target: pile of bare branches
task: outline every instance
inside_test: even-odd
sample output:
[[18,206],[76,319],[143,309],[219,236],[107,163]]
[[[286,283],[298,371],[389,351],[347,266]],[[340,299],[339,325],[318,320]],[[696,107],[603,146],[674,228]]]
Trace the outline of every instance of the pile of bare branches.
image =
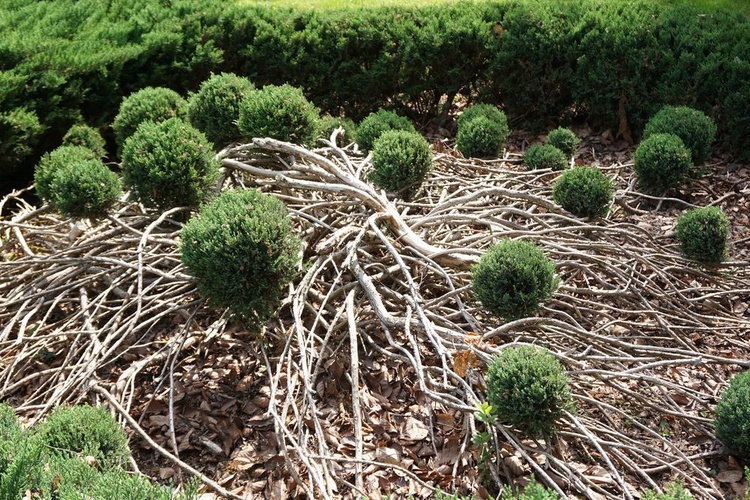
[[[222,151],[223,187],[255,186],[278,197],[287,205],[305,242],[303,266],[278,316],[268,324],[256,349],[269,391],[266,408],[288,479],[287,493],[323,499],[371,493],[391,483],[396,493],[427,494],[435,489],[479,491],[483,484],[522,484],[531,475],[563,496],[633,498],[634,493],[676,478],[697,497],[713,498],[723,495],[716,481],[706,473],[706,464],[722,451],[712,432],[712,408],[730,373],[750,364],[733,353],[750,350],[746,335],[750,320],[734,309],[750,291],[747,264],[732,261],[708,270],[680,256],[673,240],[628,221],[649,213],[638,206],[649,200],[634,190],[628,163],[603,169],[617,184],[616,205],[606,219],[592,222],[573,217],[550,201],[555,171],[522,171],[514,154],[490,162],[467,161],[443,153],[435,156],[435,168],[418,196],[409,202],[391,198],[365,181],[371,161],[352,148],[338,148],[335,136],[317,151],[265,138]],[[53,406],[94,397],[108,401],[132,429],[160,453],[192,473],[198,472],[178,457],[171,397],[176,365],[187,350],[231,332],[229,315],[209,308],[196,294],[190,278],[183,273],[177,249],[184,208],[152,216],[132,203],[96,224],[71,223],[40,209],[24,205],[11,219],[0,222],[3,255],[0,270],[0,397],[36,419]],[[578,410],[562,422],[556,440],[529,440],[502,424],[486,427],[473,417],[484,396],[483,373],[487,363],[506,346],[532,343],[549,349],[567,368]],[[556,263],[562,286],[537,316],[506,323],[485,313],[471,295],[470,267],[489,245],[501,237],[534,240]],[[157,366],[159,389],[168,393],[172,442],[164,447],[152,441],[133,413],[139,376]],[[480,430],[491,433],[490,450],[482,455],[470,439]],[[202,479],[226,497],[237,496],[203,475]],[[395,378],[408,391],[391,392]]]

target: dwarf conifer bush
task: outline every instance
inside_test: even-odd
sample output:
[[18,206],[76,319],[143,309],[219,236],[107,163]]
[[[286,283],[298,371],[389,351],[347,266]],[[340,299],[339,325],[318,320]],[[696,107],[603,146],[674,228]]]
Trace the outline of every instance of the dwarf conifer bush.
[[458,118],[458,128],[467,123],[479,117],[484,117],[495,123],[499,124],[504,132],[503,140],[508,137],[509,131],[507,118],[504,112],[496,106],[488,104],[476,104],[466,108]]
[[729,381],[729,385],[722,393],[716,408],[715,430],[717,436],[729,450],[744,459],[750,459],[750,371],[745,371],[735,376]]
[[556,147],[548,144],[542,145],[537,144],[529,147],[523,156],[523,161],[528,170],[544,169],[563,170],[567,167],[568,163],[565,153]]
[[716,135],[717,128],[713,120],[700,111],[686,106],[665,106],[647,122],[643,135],[644,140],[655,134],[673,134],[679,137],[691,152],[692,160],[695,164],[701,164],[710,157],[712,151],[711,147]]
[[729,248],[729,221],[724,212],[718,207],[704,207],[689,210],[682,214],[677,221],[676,234],[680,242],[682,252],[688,257],[699,261],[714,264],[719,263],[727,256]]
[[568,384],[568,379],[560,362],[548,351],[531,346],[508,347],[489,364],[487,376],[487,400],[496,412],[500,422],[514,427],[531,437],[548,437],[554,434],[557,421],[563,416],[565,411],[573,411],[573,403]]
[[296,274],[301,242],[294,232],[287,210],[279,200],[254,189],[223,192],[220,196],[202,207],[198,215],[186,223],[182,232],[181,258],[189,274],[195,277],[199,293],[215,307],[228,308],[255,324],[261,324],[272,316],[284,295],[287,286]]
[[121,151],[124,146],[125,142],[137,129],[143,123],[147,121],[160,122],[173,118],[187,118],[187,102],[181,96],[171,89],[159,87],[147,87],[131,94],[123,100],[113,123],[115,139]]
[[46,202],[51,202],[54,193],[52,192],[51,185],[55,173],[63,166],[87,160],[94,160],[98,158],[96,153],[87,147],[70,145],[66,146],[61,146],[43,155],[36,166],[34,174],[34,179],[36,192],[39,197]]
[[83,124],[72,125],[63,138],[62,144],[65,145],[86,147],[94,152],[100,157],[106,156],[106,142],[98,130],[90,126]]
[[385,132],[375,141],[372,153],[373,157],[373,170],[369,177],[376,185],[390,192],[402,193],[407,199],[417,190],[432,167],[432,155],[430,146],[427,142],[419,133],[403,130],[391,130]]
[[202,82],[198,91],[189,96],[187,110],[190,123],[204,133],[208,139],[219,149],[239,139],[243,136],[238,126],[240,103],[254,90],[254,86],[249,79],[230,73],[223,73],[214,75]]
[[547,143],[555,147],[556,147],[569,157],[575,153],[577,146],[580,142],[580,139],[570,129],[559,127],[550,132],[547,137]]
[[268,85],[259,90],[251,91],[240,104],[238,125],[242,135],[248,138],[270,138],[300,144],[311,144],[316,138],[317,124],[320,119],[320,111],[305,98],[301,89],[285,84],[280,86]]
[[478,116],[468,121],[465,121],[459,125],[456,138],[456,147],[465,157],[484,158],[497,156],[506,137],[506,133],[501,124],[484,116]]
[[139,200],[147,207],[165,209],[180,206],[197,206],[204,201],[212,189],[218,174],[218,163],[214,161],[212,147],[205,135],[187,123],[177,118],[173,118],[162,122],[144,122],[126,142],[123,151],[123,172],[126,185]]
[[566,171],[558,178],[553,187],[553,197],[554,201],[568,211],[580,217],[596,218],[604,216],[607,212],[614,195],[614,189],[611,180],[595,167],[580,166]]
[[474,292],[484,307],[494,314],[507,320],[517,319],[531,315],[539,308],[540,303],[550,299],[559,282],[555,274],[555,265],[534,242],[518,240],[503,240],[490,246],[471,271]]
[[356,141],[360,148],[365,151],[370,151],[373,147],[375,142],[384,132],[392,130],[400,130],[412,132],[417,132],[413,124],[406,118],[399,115],[392,111],[382,109],[369,115],[363,119],[357,128],[356,135]]
[[657,195],[661,195],[674,188],[681,182],[692,166],[691,154],[679,137],[672,134],[653,134],[641,142],[634,154],[634,169],[640,186],[645,192]]
[[22,433],[18,420],[12,407],[4,403],[0,403],[0,478],[5,471],[12,460],[13,455],[17,448],[17,443]]
[[119,177],[102,163],[101,160],[90,159],[69,163],[57,169],[50,183],[51,199],[51,204],[58,212],[67,217],[96,219],[105,216],[117,200],[122,190],[122,184]]
[[318,124],[318,136],[325,139],[329,139],[334,130],[340,127],[343,129],[343,133],[340,133],[337,138],[339,143],[343,143],[344,144],[353,142],[355,140],[356,132],[356,125],[352,120],[346,117],[335,117],[328,114],[322,116]]

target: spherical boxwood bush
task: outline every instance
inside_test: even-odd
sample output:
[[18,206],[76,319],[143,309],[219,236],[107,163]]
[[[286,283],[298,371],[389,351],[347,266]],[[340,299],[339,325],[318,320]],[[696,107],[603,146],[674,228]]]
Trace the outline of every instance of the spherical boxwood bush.
[[36,192],[39,197],[46,202],[50,203],[53,197],[53,193],[51,187],[52,180],[57,170],[66,165],[87,160],[94,160],[98,158],[97,153],[86,147],[69,145],[70,146],[61,146],[43,155],[35,167],[34,178]]
[[570,129],[559,127],[550,132],[547,137],[547,143],[561,150],[566,156],[571,156],[575,153],[577,146],[580,142],[580,139]]
[[356,135],[356,142],[363,151],[370,151],[373,147],[375,142],[384,132],[392,130],[401,130],[405,131],[416,132],[414,125],[406,118],[399,115],[392,111],[380,109],[379,111],[372,113],[363,119],[357,128]]
[[317,123],[320,119],[320,111],[305,98],[301,89],[285,84],[280,86],[268,85],[259,90],[251,91],[240,104],[238,124],[241,134],[248,138],[263,138],[267,137],[279,140],[301,144],[310,144],[316,139]]
[[568,384],[568,379],[560,362],[546,350],[531,346],[507,347],[489,364],[487,376],[487,400],[493,408],[501,423],[514,427],[531,437],[548,437],[554,434],[557,421],[564,415],[565,411],[572,411],[574,407]]
[[82,146],[91,150],[100,157],[106,156],[106,142],[98,130],[85,124],[78,124],[73,126],[66,132],[62,142],[63,145],[78,146]]
[[744,459],[750,459],[750,371],[745,371],[735,376],[729,381],[729,385],[722,393],[716,408],[715,428],[717,437],[722,441],[727,448]]
[[99,160],[91,159],[69,163],[57,169],[50,184],[52,206],[64,216],[78,218],[90,218],[94,219],[105,216],[117,200],[122,190],[122,184],[119,177]]
[[682,252],[689,258],[703,262],[713,264],[719,263],[725,259],[728,254],[729,246],[729,220],[720,207],[704,207],[689,210],[682,214],[677,221],[676,232],[677,237],[680,242]]
[[126,186],[146,207],[164,209],[179,206],[197,206],[208,196],[218,175],[218,164],[213,158],[212,147],[205,135],[187,123],[177,118],[173,118],[162,122],[144,122],[126,142],[123,151],[123,172]]
[[93,456],[101,467],[107,469],[125,466],[129,453],[126,435],[122,428],[114,419],[105,408],[86,405],[80,405],[69,407],[58,407],[50,413],[46,420],[39,425],[37,432],[43,443],[54,453],[66,456],[74,456],[78,453],[82,456]]
[[692,166],[691,154],[679,137],[672,134],[653,134],[641,142],[634,154],[634,169],[640,186],[645,192],[657,195],[661,195],[677,186],[681,182]]
[[215,307],[227,308],[256,325],[266,321],[275,311],[284,295],[286,287],[296,274],[301,242],[294,232],[287,210],[279,200],[254,189],[224,192],[217,198],[202,207],[198,215],[186,223],[182,232],[181,257],[188,273],[195,277],[199,293]]
[[249,79],[230,73],[222,73],[210,77],[201,84],[197,92],[189,96],[187,110],[190,123],[205,134],[208,139],[218,148],[224,147],[231,143],[240,139],[242,135],[238,126],[240,103],[254,90],[254,86]]
[[604,175],[600,170],[594,167],[581,166],[565,171],[555,182],[552,193],[554,201],[568,211],[580,217],[596,218],[604,216],[607,212],[614,195],[614,189],[611,180]]
[[432,155],[430,146],[420,133],[402,130],[391,130],[383,133],[375,142],[372,153],[373,159],[373,169],[369,177],[372,182],[386,191],[400,193],[407,198],[415,193],[432,167]]
[[550,299],[560,280],[556,277],[554,264],[539,247],[532,242],[517,240],[503,240],[489,247],[472,270],[472,281],[475,294],[485,308],[497,316],[510,320],[526,317],[538,310],[540,303]]
[[506,139],[509,133],[509,128],[507,118],[504,112],[495,106],[487,104],[476,104],[466,108],[458,118],[458,130],[465,124],[479,117],[483,117],[488,119],[493,122],[497,123],[501,128],[503,132],[503,141]]
[[685,146],[691,151],[692,161],[696,164],[701,164],[710,157],[712,151],[711,146],[715,138],[717,128],[713,120],[700,111],[686,106],[665,106],[647,122],[643,135],[644,140],[656,134],[674,134],[681,138]]
[[529,170],[542,169],[551,169],[556,171],[563,170],[569,165],[565,153],[556,147],[548,144],[543,145],[531,145],[523,155],[523,162]]
[[322,116],[318,124],[318,137],[326,139],[330,138],[334,130],[340,127],[343,129],[343,133],[340,133],[337,137],[337,142],[345,144],[355,140],[356,132],[356,125],[350,118],[344,117],[335,117],[327,114]]
[[187,102],[181,96],[171,89],[159,87],[147,87],[131,94],[122,101],[119,111],[113,122],[114,135],[120,153],[126,140],[134,133],[141,124],[147,121],[159,122],[174,118],[187,118]]
[[471,120],[461,123],[458,128],[456,139],[456,148],[466,157],[484,158],[497,156],[506,137],[502,125],[484,116],[479,116]]

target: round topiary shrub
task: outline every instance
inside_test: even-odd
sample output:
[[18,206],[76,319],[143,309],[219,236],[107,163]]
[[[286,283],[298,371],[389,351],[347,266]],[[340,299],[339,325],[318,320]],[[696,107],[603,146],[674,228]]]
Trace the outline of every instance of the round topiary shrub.
[[35,167],[34,178],[36,192],[39,197],[46,202],[50,203],[53,196],[51,185],[55,173],[59,168],[72,163],[76,163],[87,160],[93,160],[98,159],[97,154],[89,148],[81,146],[61,146],[43,155]]
[[189,119],[192,125],[204,133],[208,139],[218,148],[224,147],[231,143],[240,139],[242,135],[237,124],[240,112],[240,103],[254,90],[254,86],[249,79],[230,73],[223,73],[214,75],[202,82],[197,92],[189,96],[187,110]]
[[504,112],[495,106],[487,104],[478,104],[467,107],[458,118],[458,129],[460,130],[463,125],[479,117],[483,117],[488,119],[493,122],[497,123],[501,128],[503,132],[503,141],[506,139],[509,133],[509,128],[507,118]]
[[552,193],[554,201],[568,211],[580,217],[596,218],[605,216],[614,195],[614,189],[611,180],[604,175],[600,170],[594,167],[581,166],[565,171],[554,184]]
[[506,137],[505,132],[500,124],[484,116],[479,116],[471,120],[463,122],[459,125],[456,138],[456,147],[465,157],[484,158],[497,156]]
[[338,143],[348,143],[353,142],[356,134],[356,125],[352,120],[346,117],[336,117],[326,114],[320,118],[322,119],[318,122],[318,137],[326,139],[330,138],[334,130],[340,127],[343,129],[343,133],[340,133],[337,137]]
[[556,424],[566,411],[573,411],[574,407],[568,384],[568,379],[560,362],[546,350],[531,346],[507,347],[489,364],[487,376],[487,400],[495,411],[501,423],[514,427],[531,437],[549,437],[554,434]]
[[119,177],[105,166],[100,160],[91,159],[69,163],[57,169],[50,184],[52,194],[50,202],[57,211],[67,217],[96,219],[105,216],[117,200],[122,190],[122,184]]
[[394,112],[382,109],[364,118],[357,128],[356,135],[356,142],[363,151],[370,151],[373,147],[375,142],[384,132],[392,130],[400,130],[412,132],[416,132],[415,127],[407,118],[400,116]]
[[677,221],[676,232],[677,237],[680,242],[682,252],[689,258],[711,264],[717,264],[723,261],[729,253],[729,221],[724,212],[718,207],[704,207],[689,210],[682,214]]
[[187,103],[181,96],[171,89],[159,87],[148,87],[131,94],[122,101],[119,111],[113,122],[114,135],[119,151],[123,148],[126,140],[134,133],[141,124],[147,121],[160,122],[173,118],[187,118]]
[[692,156],[692,161],[696,164],[701,164],[710,157],[712,151],[711,146],[715,138],[717,128],[713,120],[700,111],[684,106],[665,106],[647,122],[643,135],[644,140],[656,134],[673,134],[679,137],[690,151]]
[[547,257],[539,247],[532,242],[517,240],[504,240],[490,246],[471,271],[474,292],[484,307],[497,316],[510,320],[526,317],[538,310],[540,303],[549,300],[560,282],[556,276],[554,263]]
[[372,153],[373,170],[368,178],[379,187],[389,192],[400,193],[407,199],[414,194],[421,184],[432,167],[432,155],[430,146],[420,133],[402,130],[392,130],[384,132],[375,142]]
[[271,317],[285,293],[286,288],[297,272],[301,242],[294,232],[287,210],[279,200],[254,189],[248,190],[226,191],[217,198],[202,207],[198,215],[186,223],[182,232],[181,257],[188,273],[195,277],[199,293],[215,307],[228,308],[257,326]]
[[634,154],[634,169],[640,186],[645,192],[657,195],[662,195],[679,184],[692,167],[691,154],[679,137],[672,134],[654,134],[641,142]]
[[548,144],[546,145],[531,145],[523,155],[523,162],[529,170],[544,169],[551,169],[556,171],[565,169],[568,165],[568,160],[565,154],[561,150],[554,146]]
[[106,142],[98,130],[85,124],[72,125],[63,138],[62,145],[79,146],[85,147],[93,151],[100,158],[106,156]]
[[126,187],[147,207],[163,209],[181,206],[197,206],[204,201],[212,191],[214,183],[218,175],[218,164],[213,158],[212,146],[201,132],[180,119],[173,118],[162,122],[144,122],[126,142],[123,151],[123,171]]
[[102,468],[109,469],[124,466],[129,455],[126,435],[122,428],[108,412],[105,408],[86,405],[68,407],[59,407],[52,411],[44,422],[39,425],[37,432],[42,441],[52,453],[64,456],[74,456],[78,454],[85,456],[93,456]]
[[570,129],[559,127],[550,132],[547,137],[547,143],[555,147],[556,147],[569,157],[575,153],[577,146],[580,142],[580,139]]
[[248,138],[263,138],[267,137],[279,140],[301,144],[311,144],[316,138],[317,124],[320,119],[320,111],[305,98],[301,89],[285,84],[280,86],[268,85],[259,90],[251,91],[240,104],[238,125],[242,135]]
[[729,385],[722,393],[716,408],[715,430],[717,436],[729,450],[744,459],[750,459],[750,410],[750,371],[745,371],[735,376],[729,381]]

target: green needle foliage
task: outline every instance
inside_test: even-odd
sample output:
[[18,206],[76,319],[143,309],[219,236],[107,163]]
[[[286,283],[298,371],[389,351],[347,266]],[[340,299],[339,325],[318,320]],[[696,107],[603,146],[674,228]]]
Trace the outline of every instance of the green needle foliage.
[[414,125],[406,118],[399,115],[392,111],[381,109],[376,112],[372,113],[363,119],[357,128],[356,135],[356,142],[363,151],[370,151],[373,147],[376,140],[385,132],[392,130],[400,130],[412,132],[416,132]]
[[556,171],[563,170],[569,165],[565,153],[556,147],[549,144],[541,145],[536,144],[529,147],[523,156],[523,161],[528,170],[545,169],[551,169]]
[[62,142],[63,145],[80,146],[90,149],[100,157],[106,156],[106,142],[98,130],[90,126],[83,124],[78,124],[73,126],[66,132]]
[[653,134],[641,142],[634,154],[634,168],[640,186],[645,192],[656,195],[661,195],[674,188],[682,181],[692,166],[691,154],[679,137],[672,134]]
[[306,99],[301,89],[285,84],[280,86],[268,85],[259,90],[255,90],[249,93],[240,104],[238,124],[241,134],[247,138],[270,138],[298,144],[312,144],[316,138],[317,126],[320,119],[320,111]]
[[750,459],[750,371],[745,371],[735,376],[729,381],[729,385],[722,393],[716,408],[715,430],[717,436],[729,450],[744,459]]
[[682,252],[689,258],[711,264],[717,264],[723,261],[729,253],[729,221],[722,209],[718,207],[704,207],[689,210],[682,214],[677,221],[676,234],[680,242]]
[[254,90],[254,86],[249,79],[230,73],[222,73],[217,75],[213,75],[202,83],[198,91],[190,96],[188,100],[188,114],[191,124],[204,133],[216,148],[221,148],[243,137],[237,124],[240,113],[240,103]]
[[351,119],[344,117],[335,117],[327,114],[322,117],[318,124],[319,131],[317,135],[324,139],[329,139],[335,129],[341,127],[345,131],[337,136],[339,144],[346,144],[354,141],[356,136],[356,125]]
[[530,437],[549,437],[554,434],[556,424],[566,411],[573,411],[574,407],[568,384],[568,379],[560,362],[546,350],[530,346],[508,347],[489,365],[487,376],[487,400],[496,412],[500,422],[516,428]]
[[476,104],[466,108],[458,118],[458,128],[467,123],[470,122],[479,117],[484,117],[495,123],[499,124],[504,132],[504,140],[509,133],[509,128],[507,118],[504,112],[494,105],[486,104]]
[[373,169],[369,177],[376,185],[390,192],[398,193],[408,199],[416,192],[432,167],[432,153],[429,144],[419,133],[405,130],[390,130],[383,133],[375,142],[372,153],[373,159]]
[[189,274],[195,277],[199,293],[215,307],[228,308],[257,326],[268,320],[275,312],[291,280],[296,276],[301,242],[294,232],[287,210],[279,200],[254,189],[224,192],[216,199],[202,207],[198,215],[186,223],[182,231],[181,258]]
[[124,147],[125,142],[138,128],[145,121],[160,122],[173,118],[187,118],[187,103],[181,96],[171,89],[159,87],[148,87],[131,94],[123,100],[113,124],[115,139],[120,150]]
[[105,216],[117,200],[122,190],[122,184],[119,176],[107,168],[100,160],[90,159],[67,164],[56,170],[49,187],[52,193],[51,204],[58,212],[67,217],[96,219]]
[[97,154],[87,147],[70,145],[68,146],[61,146],[43,155],[35,168],[34,179],[36,192],[39,197],[46,202],[50,203],[53,199],[54,193],[51,186],[53,179],[57,171],[64,166],[89,160],[98,160]]
[[686,106],[665,106],[648,121],[644,129],[643,138],[645,139],[655,134],[673,134],[679,137],[691,152],[692,160],[695,164],[701,164],[710,157],[712,151],[711,147],[716,135],[717,128],[713,120],[700,111]]
[[595,167],[580,166],[566,171],[558,178],[553,187],[553,197],[554,201],[568,211],[580,217],[596,218],[606,216],[614,195],[614,189],[611,180]]
[[547,137],[547,143],[558,148],[569,157],[575,153],[577,146],[580,142],[580,139],[570,129],[559,127],[550,132]]
[[507,127],[504,129],[502,124],[492,120],[484,116],[478,116],[468,121],[465,121],[459,125],[456,138],[456,148],[466,157],[481,158],[496,157],[500,151],[501,147],[507,136]]
[[550,299],[559,282],[559,278],[556,277],[554,264],[534,242],[518,240],[503,240],[491,246],[472,269],[472,281],[475,294],[485,308],[494,314],[507,320],[512,320],[532,315],[539,309],[540,303]]

